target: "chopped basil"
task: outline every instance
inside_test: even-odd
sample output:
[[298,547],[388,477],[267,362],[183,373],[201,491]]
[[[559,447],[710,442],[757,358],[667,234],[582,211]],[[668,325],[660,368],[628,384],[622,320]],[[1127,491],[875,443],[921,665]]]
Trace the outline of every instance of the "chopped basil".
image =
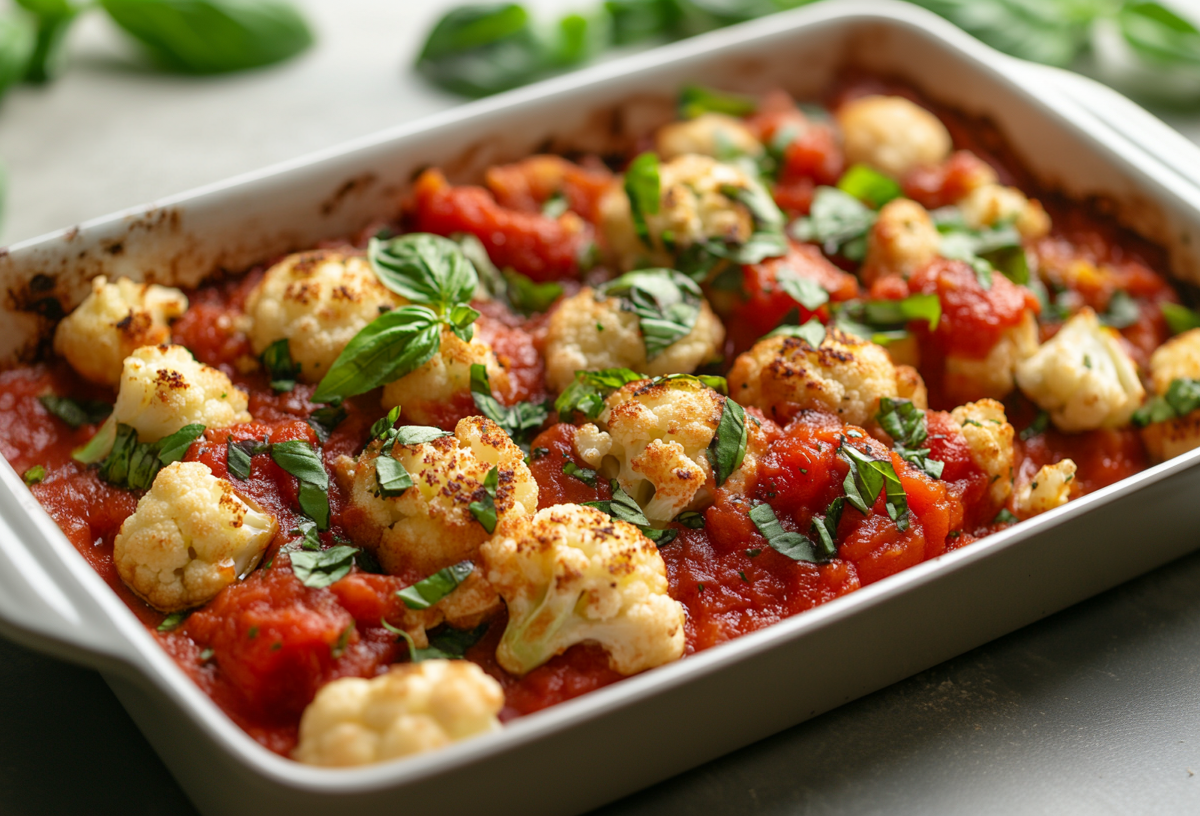
[[190,614],[192,610],[188,609],[169,613],[157,627],[157,631],[162,632],[170,632],[180,627]]
[[690,529],[702,529],[705,525],[705,517],[702,513],[695,511],[686,511],[679,514],[674,521]]
[[797,219],[789,229],[793,237],[800,241],[819,243],[828,255],[840,254],[851,260],[861,261],[865,256],[867,234],[877,219],[876,213],[853,196],[836,188],[823,186],[816,189],[808,217]]
[[376,477],[380,493],[386,497],[398,497],[414,484],[411,477],[402,463],[391,456],[390,452],[384,451],[374,460]]
[[486,476],[482,485],[483,495],[480,499],[470,502],[468,509],[488,534],[492,534],[495,530],[497,523],[497,512],[495,504],[496,492],[498,487],[499,475],[498,466],[493,466]]
[[101,422],[111,414],[112,406],[105,402],[97,400],[80,400],[48,394],[39,397],[39,401],[47,411],[64,422],[74,430],[86,424],[93,424]]
[[893,440],[893,450],[903,459],[924,472],[931,478],[936,479],[940,478],[944,469],[944,462],[929,458],[930,449],[923,446],[928,436],[925,412],[917,407],[909,400],[881,397],[880,406],[875,418],[882,428]]
[[385,416],[373,423],[369,431],[369,438],[384,440],[388,437],[390,432],[395,424],[399,419],[401,412],[401,406],[393,406]]
[[1188,378],[1178,378],[1171,381],[1165,394],[1154,397],[1135,412],[1132,418],[1133,424],[1138,427],[1144,427],[1149,424],[1183,417],[1200,408],[1200,380]]
[[843,483],[847,502],[864,514],[868,514],[881,492],[886,492],[886,511],[901,532],[909,528],[907,500],[901,483],[891,462],[875,460],[854,447],[843,443],[839,447],[837,453],[850,467]]
[[580,467],[573,462],[565,462],[562,469],[565,475],[572,477],[582,482],[590,487],[595,487],[597,483],[597,475],[596,471],[586,468]]
[[272,444],[271,449],[271,457],[279,466],[299,480],[299,489],[298,498],[301,509],[316,522],[320,530],[328,529],[330,512],[328,497],[329,480],[320,453],[306,440],[291,440]]
[[583,505],[597,509],[618,520],[624,521],[638,527],[646,537],[660,547],[673,541],[677,536],[677,531],[672,529],[657,529],[653,528],[636,501],[622,488],[617,480],[610,480],[612,500],[584,502]]
[[428,633],[429,646],[425,648],[417,648],[412,638],[406,631],[390,624],[385,620],[381,620],[382,626],[388,631],[407,642],[409,648],[410,660],[414,663],[429,659],[464,659],[466,651],[483,637],[489,627],[488,621],[471,630],[460,630],[447,626],[440,627]]
[[301,536],[299,547],[304,550],[316,552],[321,550],[322,544],[316,522],[309,518],[302,516],[296,520],[297,528],[291,531],[292,534]]
[[[943,214],[939,220],[938,227],[942,235],[939,252],[943,257],[964,261],[971,265],[982,288],[990,289],[992,281],[991,277],[993,270],[998,270],[1016,284],[1027,284],[1030,279],[1029,269],[1020,234],[1010,222],[979,229],[970,229],[963,224],[959,216]],[[947,208],[952,214],[955,208]]]
[[1049,414],[1045,411],[1040,411],[1031,424],[1020,432],[1019,436],[1022,441],[1026,441],[1037,435],[1044,433],[1048,427],[1050,422]]
[[993,525],[1008,524],[1016,523],[1018,519],[1013,513],[1006,508],[999,510],[999,512],[993,520]]
[[925,321],[931,331],[936,329],[940,322],[941,308],[938,296],[934,294],[915,294],[900,300],[854,300],[838,304],[834,311],[835,325],[842,331],[882,345],[906,335],[908,323],[916,321]]
[[115,422],[110,419],[87,445],[72,454],[75,459],[86,464],[99,463],[99,475],[106,481],[117,486],[138,490],[148,489],[161,468],[183,458],[191,444],[206,430],[202,424],[190,424],[155,443],[141,443],[135,430],[130,426]]
[[660,209],[661,187],[658,156],[652,152],[647,152],[636,157],[630,164],[625,174],[624,189],[629,201],[632,220],[638,237],[645,245],[650,245],[650,235],[646,220],[647,215],[657,214]]
[[803,534],[784,530],[771,506],[765,503],[754,506],[749,512],[749,516],[762,536],[766,539],[767,543],[771,548],[793,560],[811,563],[819,563],[827,559],[820,554],[812,541]]
[[289,341],[286,337],[269,345],[263,352],[261,356],[261,361],[268,374],[272,389],[278,392],[287,392],[293,390],[300,375],[300,366],[293,362],[290,352]]
[[781,266],[776,273],[776,285],[790,297],[810,312],[814,311],[829,302],[829,293],[815,280],[803,277],[789,267]]
[[159,458],[163,465],[170,464],[183,458],[186,454],[192,443],[202,435],[206,429],[204,425],[197,423],[188,425],[160,440],[156,444]]
[[432,358],[439,350],[443,322],[434,311],[424,306],[408,305],[386,312],[359,331],[343,350],[319,384],[311,399],[317,402],[329,402],[337,398],[345,398],[366,392],[411,373]]
[[43,482],[46,476],[46,471],[45,467],[39,464],[31,467],[25,471],[22,477],[25,484],[30,486]]
[[757,227],[762,230],[777,233],[781,233],[785,219],[784,215],[767,190],[761,184],[753,183],[748,187],[725,186],[720,189],[723,195],[744,205],[749,211]]
[[395,593],[408,608],[416,610],[426,609],[434,605],[459,586],[473,572],[474,564],[469,560],[465,560],[441,570],[426,578]]
[[330,404],[313,411],[306,420],[317,435],[321,444],[327,443],[330,436],[340,423],[345,420],[348,414],[347,410],[340,400],[335,400]]
[[[344,628],[340,634],[338,640],[331,647],[331,658],[338,659],[343,655],[348,647],[350,639],[356,628],[353,622]],[[282,642],[277,642],[270,647],[274,650],[282,647]]]
[[537,431],[545,422],[549,414],[549,403],[522,402],[511,406],[502,405],[492,394],[486,366],[472,363],[470,377],[470,388],[475,405],[483,415],[497,424],[519,445],[523,447],[527,446]]
[[646,379],[645,375],[623,368],[611,368],[594,371],[577,371],[573,382],[559,395],[554,404],[555,409],[563,421],[570,421],[574,412],[582,414],[586,419],[595,420],[605,408],[605,397],[628,383]]
[[713,470],[715,485],[720,488],[742,463],[745,457],[748,438],[748,429],[746,425],[744,408],[730,398],[725,398],[721,417],[716,431],[706,452],[707,457]]
[[629,272],[599,287],[598,292],[620,299],[623,309],[637,315],[646,351],[647,360],[653,360],[673,344],[690,333],[695,326],[703,299],[698,285],[685,275],[670,269],[650,269]]
[[819,320],[811,319],[801,326],[789,325],[782,325],[769,332],[766,337],[784,336],[801,338],[815,350],[823,343],[826,336],[826,328]]
[[361,571],[373,574],[386,574],[375,555],[368,550],[362,548],[355,556],[355,564]]
[[845,497],[838,497],[829,505],[823,518],[813,517],[811,524],[811,529],[816,538],[817,552],[825,559],[831,559],[837,556],[837,531],[846,501]]
[[402,446],[412,446],[430,443],[439,439],[452,436],[452,434],[437,427],[427,426],[407,425],[396,429],[387,437]]
[[351,568],[354,563],[355,555],[359,552],[358,548],[343,545],[339,545],[326,550],[313,552],[305,550],[290,553],[292,569],[295,576],[304,585],[311,588],[322,588],[327,587],[349,574]]
[[668,385],[672,383],[687,382],[696,383],[716,391],[723,395],[728,395],[728,385],[725,377],[714,375],[702,375],[677,373],[657,376],[650,379],[650,385]]
[[414,304],[431,307],[438,315],[446,314],[456,306],[470,301],[478,284],[478,275],[474,266],[464,253],[461,245],[447,238],[426,233],[411,233],[387,240],[372,238],[368,248],[368,259],[380,282],[389,289]]
[[754,113],[758,108],[758,102],[752,97],[718,90],[697,85],[688,85],[683,88],[679,96],[678,109],[681,116],[686,119],[693,119],[705,113],[720,113],[736,117],[743,117]]
[[864,164],[855,164],[844,173],[837,183],[837,188],[876,210],[892,200],[903,196],[902,188],[896,180]]
[[201,663],[207,663],[212,660],[215,654],[215,649],[208,647],[201,651],[199,655],[199,659]]
[[1185,306],[1175,303],[1165,302],[1160,304],[1160,310],[1170,329],[1173,334],[1179,334],[1193,329],[1200,328],[1200,314]]
[[552,281],[537,284],[526,276],[511,270],[505,270],[502,274],[506,285],[507,300],[514,310],[526,315],[544,312],[564,293],[562,284]]
[[250,477],[252,461],[250,453],[238,443],[234,443],[231,436],[227,436],[227,469],[229,473],[238,479],[244,481]]
[[1117,329],[1129,327],[1138,321],[1140,317],[1140,311],[1137,301],[1124,292],[1117,290],[1111,297],[1106,312],[1099,317],[1101,323],[1110,327]]

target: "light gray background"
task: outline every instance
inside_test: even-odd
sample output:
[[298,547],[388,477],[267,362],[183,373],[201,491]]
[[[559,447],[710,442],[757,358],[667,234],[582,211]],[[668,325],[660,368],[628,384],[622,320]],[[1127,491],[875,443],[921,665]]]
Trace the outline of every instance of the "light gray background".
[[[1200,553],[838,710],[610,806],[604,814],[815,813],[917,814],[936,813],[1200,813],[1200,572]],[[458,99],[423,85],[407,68],[427,28],[450,3],[446,0],[305,0],[320,44],[292,63],[249,74],[195,80],[148,72],[101,16],[88,17],[71,33],[71,62],[64,78],[44,88],[19,87],[0,105],[0,156],[8,165],[10,188],[1,245],[309,152],[456,104]],[[190,814],[191,806],[98,675],[0,641],[0,814]],[[1166,119],[1200,142],[1200,116],[1175,112]],[[540,8],[578,7],[580,3],[540,0]]]

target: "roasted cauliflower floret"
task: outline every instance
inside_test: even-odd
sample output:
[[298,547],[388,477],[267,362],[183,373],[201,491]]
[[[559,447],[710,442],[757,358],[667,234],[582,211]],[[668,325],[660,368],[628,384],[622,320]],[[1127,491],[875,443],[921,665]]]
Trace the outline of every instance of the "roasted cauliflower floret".
[[669,596],[664,562],[657,549],[637,528],[590,507],[565,504],[547,508],[532,516],[507,520],[481,549],[488,580],[506,601],[509,622],[496,653],[499,664],[509,672],[522,676],[577,643],[596,642],[607,651],[611,668],[627,676],[677,659],[683,654],[685,614],[682,605]]
[[220,590],[245,576],[256,566],[279,527],[274,518],[237,495],[231,482],[213,476],[206,465],[198,462],[175,462],[159,471],[149,491],[139,500],[135,512],[124,521],[114,541],[113,560],[122,581],[153,607],[168,613],[200,605],[212,599]]
[[[337,462],[337,474],[350,499],[343,519],[355,543],[373,550],[384,569],[393,574],[415,574],[423,577],[461,561],[476,558],[479,546],[491,536],[470,510],[470,504],[486,499],[485,479],[493,466],[498,470],[498,482],[495,492],[495,507],[498,520],[531,514],[538,504],[538,487],[524,461],[523,453],[496,424],[482,417],[468,417],[458,422],[454,434],[416,445],[395,444],[390,453],[381,453],[381,442],[373,442],[357,461],[344,457]],[[414,484],[398,495],[388,496],[380,488],[375,460],[382,454],[401,463]]]
[[1025,240],[1032,240],[1042,237],[1049,233],[1051,225],[1050,219],[1039,201],[1027,198],[1019,189],[996,184],[985,184],[974,189],[958,203],[967,224],[973,228],[987,227],[1010,221]]
[[738,119],[724,114],[709,112],[689,120],[674,122],[659,128],[655,138],[656,151],[664,161],[688,154],[722,158],[730,154],[741,154],[758,157],[763,151],[763,146],[745,124]]
[[53,347],[80,375],[91,382],[115,387],[119,383],[124,359],[140,346],[163,344],[170,339],[170,323],[187,311],[188,301],[185,295],[177,289],[145,283],[136,283],[125,276],[110,284],[102,274],[91,281],[92,291],[56,328]]
[[621,182],[615,183],[600,201],[601,227],[609,249],[623,269],[651,266],[672,267],[675,252],[709,239],[719,239],[735,243],[745,242],[753,232],[754,222],[748,207],[726,194],[730,188],[748,190],[758,184],[739,168],[719,162],[708,156],[688,154],[663,163],[660,167],[660,211],[645,216],[651,244],[647,246],[640,241],[635,230],[629,200]]
[[247,299],[246,313],[252,322],[249,335],[255,353],[260,354],[274,342],[287,338],[292,361],[299,366],[302,380],[314,383],[321,379],[353,337],[382,313],[405,302],[379,282],[366,258],[343,251],[319,250],[290,255],[269,269]]
[[1055,337],[1041,346],[1035,354],[1017,365],[1016,380],[1022,391],[1049,414],[1055,425],[1064,431],[1076,432],[1101,428],[1115,428],[1127,424],[1145,396],[1135,364],[1123,347],[1118,333],[1101,325],[1092,309],[1084,308],[1067,322]]
[[505,699],[501,685],[475,664],[462,660],[432,660],[392,666],[387,673],[373,678],[345,677],[333,681],[321,688],[301,716],[298,744],[292,755],[296,760],[311,765],[345,767],[370,764],[445,747],[451,743],[500,730],[498,715]]
[[1072,459],[1064,459],[1059,462],[1042,466],[1035,475],[1032,481],[1017,489],[1013,500],[1014,514],[1021,519],[1026,519],[1053,509],[1066,503],[1069,499],[1070,489],[1076,473],[1076,466]]
[[874,95],[859,98],[845,104],[837,112],[836,117],[842,131],[845,155],[849,163],[862,163],[898,178],[917,167],[937,165],[949,157],[952,146],[950,135],[938,118],[928,111],[903,97]]
[[140,347],[125,359],[113,415],[114,421],[134,427],[141,442],[154,442],[190,424],[198,423],[210,428],[222,428],[251,421],[251,415],[247,412],[248,396],[234,385],[223,372],[196,361],[185,347],[174,345]]
[[786,420],[800,410],[809,409],[837,414],[844,422],[873,429],[881,397],[910,399],[919,408],[927,407],[926,392],[918,374],[906,366],[895,366],[882,347],[830,326],[820,346],[814,347],[801,337],[781,336],[765,338],[737,358],[728,378],[730,395],[742,405],[755,406],[779,420]]
[[951,417],[958,425],[969,446],[972,460],[990,479],[989,498],[992,505],[997,508],[1001,507],[1007,500],[1012,491],[1014,452],[1013,448],[1014,428],[1008,423],[1003,404],[991,399],[985,399],[959,406],[951,412]]
[[[1151,386],[1158,397],[1166,396],[1173,382],[1177,380],[1200,380],[1200,329],[1195,329],[1183,333],[1169,340],[1153,352],[1149,362]],[[1200,446],[1200,410],[1194,410],[1185,415],[1151,423],[1142,429],[1142,438],[1154,461],[1165,461]]]
[[[648,521],[656,527],[664,527],[682,511],[700,509],[711,503],[716,485],[707,452],[721,420],[726,398],[695,379],[660,382],[645,380],[627,384],[609,396],[596,424],[585,424],[575,435],[576,452],[590,465],[609,478],[616,478],[623,490],[639,503]],[[744,461],[724,484],[744,482],[755,467],[765,445],[761,431],[753,421],[747,417],[747,447]]]
[[867,252],[861,274],[864,285],[870,286],[876,279],[888,275],[899,275],[907,279],[915,271],[938,256],[941,237],[928,212],[916,201],[900,198],[889,202],[879,211],[878,218],[868,236]]
[[1038,346],[1036,320],[1031,312],[1026,312],[1018,324],[1004,331],[985,357],[979,358],[948,353],[944,360],[944,385],[947,395],[954,400],[987,398],[1002,399],[1014,390],[1016,372],[1020,363],[1036,353]]
[[495,393],[503,393],[508,390],[508,375],[497,359],[490,346],[476,335],[468,343],[448,329],[443,329],[439,350],[429,361],[407,375],[386,385],[382,393],[382,405],[386,409],[402,405],[405,419],[414,424],[438,424],[438,418],[446,415],[446,406],[461,400],[470,401],[470,378],[472,364],[483,364],[488,372],[490,385]]
[[588,286],[571,297],[565,299],[551,315],[545,342],[546,380],[553,390],[562,392],[574,379],[576,371],[621,367],[652,375],[690,372],[719,355],[725,339],[725,328],[705,300],[701,302],[699,314],[692,330],[649,361],[638,315],[624,309],[620,298],[600,296]]

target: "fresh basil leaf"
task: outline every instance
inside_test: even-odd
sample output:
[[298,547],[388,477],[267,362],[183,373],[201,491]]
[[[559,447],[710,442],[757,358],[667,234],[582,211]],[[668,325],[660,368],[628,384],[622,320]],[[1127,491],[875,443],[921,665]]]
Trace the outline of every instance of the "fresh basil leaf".
[[261,356],[261,361],[268,374],[272,389],[278,392],[287,392],[293,390],[300,375],[300,366],[293,362],[290,353],[289,339],[283,338],[273,343],[266,348]]
[[1106,312],[1099,317],[1101,323],[1116,329],[1126,328],[1136,323],[1140,318],[1140,309],[1137,301],[1123,291],[1115,291],[1111,297]]
[[394,458],[388,453],[381,453],[374,461],[377,481],[381,494],[386,497],[395,497],[401,495],[404,491],[413,486],[413,481],[402,463]]
[[930,449],[922,445],[927,439],[927,428],[925,412],[914,405],[910,400],[896,399],[882,397],[880,403],[880,408],[876,415],[876,420],[887,434],[893,438],[893,450],[903,459],[924,472],[931,478],[936,479],[940,478],[944,470],[944,462],[929,458]]
[[98,400],[80,400],[48,394],[38,398],[43,407],[50,413],[64,422],[74,430],[86,424],[94,424],[104,421],[112,412],[112,405]]
[[66,62],[64,46],[68,30],[80,11],[85,7],[66,0],[16,0],[17,4],[31,13],[29,20],[23,15],[7,15],[0,19],[0,93],[13,83],[23,78],[32,83],[42,83],[55,78],[62,70]]
[[179,430],[160,440],[156,443],[159,461],[165,465],[181,460],[186,454],[192,443],[206,431],[204,424],[194,423],[185,426]]
[[348,575],[354,563],[355,555],[359,552],[358,548],[343,545],[339,545],[326,550],[313,552],[304,550],[291,552],[290,556],[293,573],[302,584],[311,588],[325,588]]
[[355,564],[361,571],[373,574],[387,574],[380,564],[375,555],[368,550],[364,549],[355,554]]
[[709,388],[723,395],[728,396],[728,384],[725,377],[713,375],[698,375],[677,373],[653,377],[650,381],[652,385],[676,383],[696,383]]
[[596,420],[605,408],[604,399],[614,391],[629,383],[646,379],[645,375],[623,368],[612,368],[595,371],[577,371],[573,382],[559,395],[554,404],[554,408],[563,421],[571,421],[573,414],[577,411],[589,420]]
[[319,530],[328,530],[330,523],[330,507],[328,497],[327,487],[323,488],[311,482],[301,481],[299,485],[298,496],[298,502],[301,510],[314,520]]
[[440,659],[451,660],[464,659],[466,651],[483,637],[489,627],[489,623],[484,623],[472,630],[459,630],[445,626],[428,633],[429,646],[425,648],[418,648],[410,635],[404,630],[390,624],[381,618],[381,625],[389,632],[406,641],[409,648],[410,661],[416,663],[431,659]]
[[795,337],[802,339],[814,349],[820,348],[826,336],[826,326],[814,318],[799,326],[791,325],[782,325],[769,332],[766,337],[774,337],[778,336]]
[[630,204],[632,220],[638,237],[648,247],[651,243],[649,231],[645,216],[659,213],[660,207],[661,187],[658,156],[651,151],[638,155],[630,164],[624,176],[624,189]]
[[[904,329],[909,322],[924,321],[932,332],[940,324],[941,310],[940,302],[937,294],[915,294],[900,300],[884,300],[850,301],[840,304],[836,317],[840,328],[843,318],[866,325],[870,332],[875,332]],[[856,331],[850,331],[860,336],[864,336]]]
[[45,467],[39,464],[28,468],[23,474],[22,478],[26,485],[30,486],[43,482],[47,474]]
[[100,4],[114,22],[141,43],[156,62],[170,69],[187,73],[206,74],[243,70],[279,62],[302,52],[312,44],[313,37],[305,20],[293,5],[275,0],[100,0]]
[[837,182],[837,188],[859,200],[872,208],[877,210],[890,201],[903,196],[903,191],[899,183],[891,177],[863,164],[855,164],[848,169]]
[[311,399],[316,402],[329,402],[337,398],[345,398],[366,392],[411,373],[432,358],[440,348],[441,324],[434,312],[425,306],[404,306],[385,313],[362,329],[345,348],[322,380]]
[[1117,19],[1125,40],[1138,55],[1152,64],[1163,67],[1181,65],[1200,68],[1200,28],[1158,2],[1126,2],[1118,12]]
[[399,419],[401,412],[401,406],[393,406],[384,417],[376,421],[371,427],[369,431],[369,439],[385,439],[389,434],[395,424]]
[[[771,230],[757,230],[743,243],[732,243],[714,239],[695,245],[705,253],[716,258],[724,259],[739,265],[753,265],[770,258],[782,257],[787,254],[789,248],[786,236],[781,231]],[[699,267],[692,268],[704,268],[703,262]]]
[[1139,409],[1133,416],[1133,425],[1140,427],[1155,422],[1184,417],[1200,408],[1200,380],[1185,378],[1178,378],[1171,381],[1165,394],[1153,398]]
[[475,405],[483,415],[497,424],[520,446],[526,447],[537,431],[545,422],[549,414],[549,404],[524,402],[511,406],[504,406],[492,395],[486,367],[481,364],[471,364],[471,392]]
[[88,442],[72,451],[72,459],[86,465],[100,463],[111,451],[114,446],[118,431],[117,424],[111,416],[101,426]]
[[465,560],[441,570],[426,578],[396,593],[408,608],[416,610],[426,609],[434,605],[459,586],[473,572],[474,564],[469,560]]
[[790,297],[811,313],[829,302],[829,293],[815,280],[803,277],[789,267],[783,266],[776,271],[776,285]]
[[457,93],[474,97],[486,96],[531,82],[545,74],[552,65],[551,48],[534,29],[524,7],[511,3],[486,3],[461,6],[446,13],[429,34],[416,65],[418,71],[432,82]]
[[721,191],[726,197],[743,204],[749,211],[757,227],[762,230],[778,233],[782,231],[785,220],[784,215],[768,191],[761,184],[753,183],[748,187],[723,186]]
[[843,484],[847,501],[865,515],[882,492],[886,491],[885,506],[889,516],[901,531],[908,530],[909,522],[906,494],[891,462],[875,460],[850,445],[841,444],[837,453],[850,467]]
[[992,525],[1009,524],[1013,524],[1018,522],[1019,520],[1013,513],[1006,508],[1002,508],[994,519]]
[[478,277],[474,264],[468,260],[460,244],[440,236],[424,233],[411,233],[384,241],[372,238],[368,247],[368,258],[379,280],[389,289],[415,304],[431,307],[438,314],[445,314],[456,306],[469,303],[478,284]]
[[348,416],[347,409],[339,399],[330,404],[317,409],[307,418],[307,422],[317,435],[321,444],[327,443],[332,433]]
[[404,446],[412,446],[430,443],[441,438],[454,435],[437,427],[429,426],[406,425],[396,429],[391,436],[395,443]]
[[620,299],[623,310],[634,312],[638,317],[648,360],[653,360],[674,343],[689,334],[695,326],[703,299],[698,285],[685,275],[670,269],[650,269],[630,272],[604,284],[598,288],[599,293]]
[[565,462],[562,469],[565,475],[572,477],[582,482],[590,487],[595,487],[597,483],[597,475],[596,471],[586,468],[580,467],[573,462]]
[[837,534],[840,521],[846,501],[845,497],[838,497],[829,505],[823,518],[813,517],[811,524],[811,529],[816,538],[817,554],[826,560],[832,559],[837,556]]
[[1172,334],[1179,334],[1193,329],[1200,328],[1200,314],[1187,307],[1176,303],[1164,302],[1160,304],[1161,312]]
[[510,270],[505,270],[502,275],[507,284],[508,301],[514,310],[526,315],[545,312],[564,292],[563,286],[556,282],[535,283],[530,278]]
[[680,11],[677,4],[671,0],[605,0],[604,7],[611,17],[613,26],[612,38],[615,45],[624,45],[642,41],[649,38],[672,34],[679,21]]
[[760,534],[764,537],[771,548],[793,560],[802,562],[819,563],[828,560],[819,553],[816,546],[809,538],[801,533],[785,531],[770,505],[763,503],[754,506],[749,512],[749,517],[754,523]]
[[694,511],[685,511],[677,516],[674,521],[690,529],[702,529],[705,525],[705,517],[702,513]]
[[1039,411],[1032,423],[1026,428],[1020,432],[1019,436],[1022,441],[1026,441],[1045,432],[1049,426],[1050,422],[1050,415],[1045,411]]
[[272,444],[271,449],[272,459],[282,468],[301,482],[309,483],[326,490],[329,485],[328,475],[320,455],[313,445],[305,440],[291,440]]
[[586,502],[582,505],[595,508],[615,519],[627,522],[639,528],[643,535],[659,547],[674,541],[678,534],[676,529],[657,529],[651,526],[640,507],[632,497],[621,488],[619,482],[613,478],[610,482],[612,500]]
[[737,117],[749,116],[757,111],[758,103],[756,99],[749,96],[718,90],[697,85],[687,85],[681,90],[678,105],[679,114],[686,119],[693,119],[705,113],[719,113]]
[[1068,67],[1085,46],[1088,35],[1088,25],[1097,11],[1095,4],[1065,0],[913,0],[918,4],[944,17],[994,48],[1017,57],[1060,67]]
[[593,58],[609,45],[611,37],[611,22],[609,17],[601,8],[587,13],[571,12],[557,20],[557,25],[548,29],[546,58],[549,69],[562,69],[577,65]]
[[499,473],[497,466],[493,466],[486,476],[482,486],[484,493],[480,499],[470,502],[468,508],[472,514],[489,535],[495,531],[497,523],[497,510],[495,504],[496,492],[498,487]]
[[187,610],[176,611],[168,614],[156,628],[160,632],[167,632],[175,630],[181,626],[191,613],[191,609]]
[[301,549],[313,552],[319,552],[322,548],[322,544],[317,524],[313,519],[301,516],[296,519],[297,529],[290,531],[294,534],[299,534],[301,538],[299,545]]
[[816,189],[808,217],[797,219],[789,228],[792,237],[803,242],[813,242],[821,245],[827,255],[840,254],[852,260],[861,260],[865,255],[865,242],[867,234],[877,219],[877,214],[853,196],[837,188],[821,186]]
[[250,475],[252,462],[251,455],[239,444],[233,442],[232,437],[227,437],[227,471],[236,478],[243,481],[247,480]]
[[713,471],[716,486],[721,487],[743,462],[748,441],[748,429],[746,425],[744,408],[730,398],[726,397],[717,430],[712,439],[706,453]]
[[1029,270],[1020,234],[1010,222],[980,229],[969,229],[944,222],[938,227],[942,233],[939,252],[943,257],[964,261],[971,265],[982,288],[990,290],[992,270],[998,269],[1015,283],[1023,285],[1029,282]]
[[74,453],[74,458],[86,464],[99,463],[99,474],[102,479],[117,486],[138,490],[148,489],[162,466],[182,459],[191,445],[204,431],[205,427],[199,424],[189,425],[155,443],[141,443],[135,430],[130,426],[113,422],[110,418],[89,443]]

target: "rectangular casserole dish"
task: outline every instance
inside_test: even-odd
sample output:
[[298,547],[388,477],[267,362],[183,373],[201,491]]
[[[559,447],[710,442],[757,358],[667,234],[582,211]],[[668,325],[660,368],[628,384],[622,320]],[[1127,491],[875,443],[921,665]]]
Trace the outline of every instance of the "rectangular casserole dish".
[[[99,669],[197,806],[206,813],[313,814],[382,806],[432,807],[445,803],[452,783],[454,804],[502,813],[570,813],[603,803],[896,681],[1195,549],[1200,452],[1193,452],[1019,526],[746,637],[520,720],[497,734],[403,762],[348,771],[307,768],[269,753],[241,731],[191,682],[72,547],[6,463],[0,475],[0,632],[25,644]],[[995,122],[1036,177],[1076,198],[1103,196],[1119,219],[1167,249],[1176,278],[1200,283],[1200,151],[1137,108],[1087,80],[1014,61],[986,48],[933,16],[901,3],[826,3],[717,33],[462,108],[305,159],[19,245],[0,256],[0,278],[8,295],[0,308],[0,362],[8,364],[38,352],[56,318],[84,297],[87,281],[99,273],[191,286],[218,269],[237,271],[265,258],[353,232],[394,212],[416,170],[440,164],[457,180],[471,180],[488,165],[540,150],[608,150],[668,119],[678,87],[691,81],[751,92],[782,86],[800,98],[814,97],[846,64],[900,77],[940,102]]]

